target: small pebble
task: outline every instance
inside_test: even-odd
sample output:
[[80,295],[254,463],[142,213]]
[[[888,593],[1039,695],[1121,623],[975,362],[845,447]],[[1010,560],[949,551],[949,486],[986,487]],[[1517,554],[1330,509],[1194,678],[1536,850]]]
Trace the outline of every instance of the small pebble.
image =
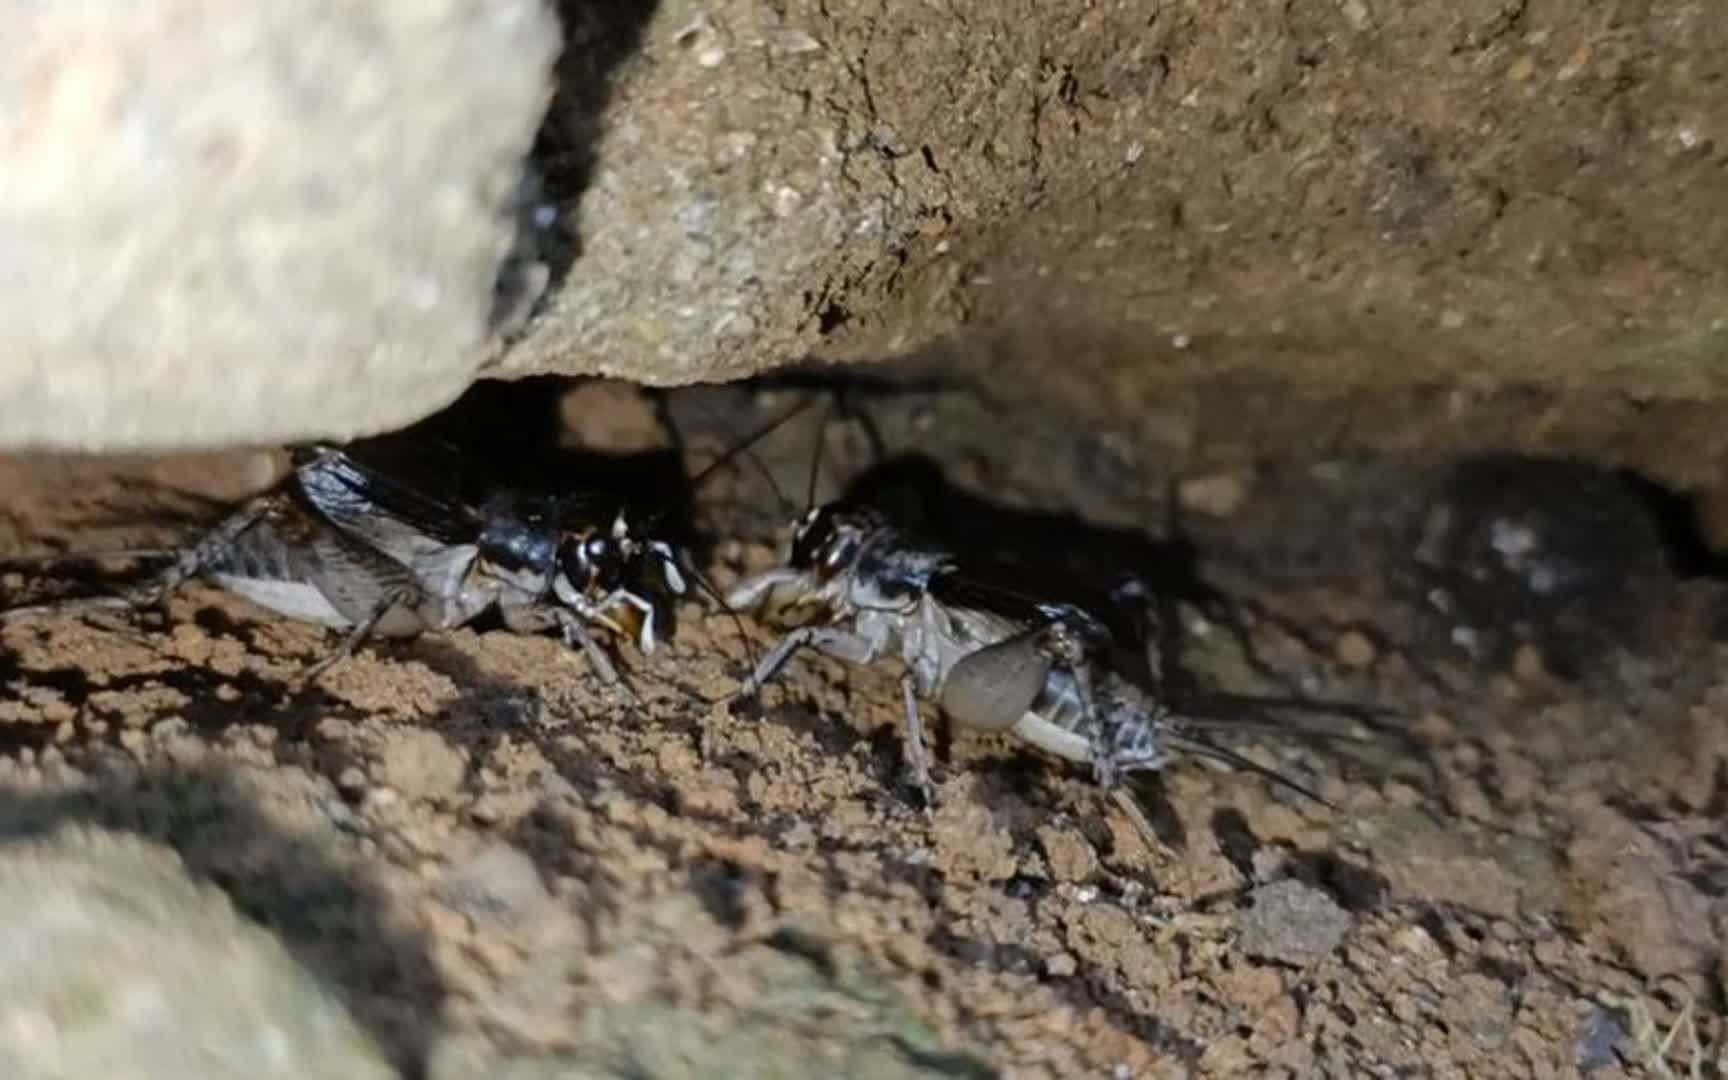
[[1377,657],[1377,650],[1371,639],[1360,630],[1349,630],[1339,636],[1334,645],[1334,652],[1337,659],[1344,666],[1355,669],[1362,669],[1372,665]]
[[1096,855],[1084,836],[1076,830],[1045,827],[1038,830],[1038,840],[1049,861],[1052,873],[1057,881],[1080,882],[1090,878],[1097,870]]
[[1181,483],[1178,492],[1182,506],[1214,517],[1227,517],[1233,515],[1245,502],[1249,488],[1248,476],[1240,471],[1233,471],[1192,478]]
[[1252,908],[1240,917],[1240,947],[1248,955],[1304,967],[1322,959],[1336,948],[1352,926],[1353,918],[1326,893],[1298,881],[1287,879],[1254,889]]
[[1551,678],[1541,651],[1527,642],[1518,646],[1513,657],[1513,672],[1520,681],[1528,683],[1546,682]]

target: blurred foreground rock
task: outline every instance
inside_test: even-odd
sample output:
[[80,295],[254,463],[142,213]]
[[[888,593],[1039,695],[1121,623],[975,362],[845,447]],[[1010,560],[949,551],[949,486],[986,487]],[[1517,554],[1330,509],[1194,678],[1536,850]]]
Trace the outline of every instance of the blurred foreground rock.
[[396,1076],[345,1012],[270,936],[240,918],[218,891],[195,885],[169,849],[121,834],[70,827],[43,841],[15,841],[0,847],[0,1075],[9,1079],[210,1080],[232,1077],[367,1080]]

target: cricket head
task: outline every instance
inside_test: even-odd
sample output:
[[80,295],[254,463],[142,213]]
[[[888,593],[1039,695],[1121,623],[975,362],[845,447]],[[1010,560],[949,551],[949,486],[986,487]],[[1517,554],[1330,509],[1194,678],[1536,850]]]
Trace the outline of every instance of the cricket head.
[[643,594],[665,594],[682,597],[688,589],[676,553],[668,541],[640,534],[633,528],[626,512],[620,510],[609,525],[563,529],[558,546],[559,593],[575,592],[596,601],[621,590]]
[[875,512],[842,504],[828,504],[810,510],[801,517],[794,528],[788,561],[789,568],[809,575],[815,585],[820,586],[856,571],[860,557],[870,537],[883,527]]
[[794,523],[787,561],[743,581],[726,596],[727,606],[740,611],[757,611],[789,626],[825,617],[833,611],[844,594],[871,530],[866,514],[833,504],[812,508]]

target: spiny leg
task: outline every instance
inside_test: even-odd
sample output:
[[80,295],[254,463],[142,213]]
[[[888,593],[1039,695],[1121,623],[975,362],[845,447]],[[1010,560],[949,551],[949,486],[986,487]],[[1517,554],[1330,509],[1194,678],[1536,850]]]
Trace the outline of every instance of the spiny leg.
[[577,615],[559,608],[552,608],[552,614],[557,623],[567,647],[578,647],[584,652],[598,677],[606,687],[629,703],[638,705],[642,704],[642,699],[633,686],[623,678],[606,652],[589,632],[583,619]]
[[739,697],[754,697],[766,683],[773,678],[795,652],[808,645],[834,658],[857,665],[869,665],[882,657],[882,645],[868,637],[840,627],[819,625],[799,627],[788,632],[740,686]]
[[1115,745],[1100,716],[1093,656],[1089,653],[1081,630],[1059,619],[1044,628],[1042,643],[1052,661],[1066,667],[1072,678],[1081,715],[1077,730],[1087,734],[1092,754],[1092,764],[1097,782],[1104,788],[1114,788],[1120,779],[1121,769]]
[[[620,694],[632,703],[640,703],[639,695],[621,678],[611,659],[588,631],[586,619],[562,606],[544,603],[529,595],[505,593],[498,601],[499,611],[507,629],[520,634],[538,634],[553,626],[558,629],[566,647],[579,648],[588,660],[592,671],[608,689]],[[609,619],[599,619],[610,629],[618,629]]]
[[161,603],[169,594],[225,555],[240,535],[257,523],[277,505],[280,496],[271,495],[256,499],[218,524],[194,543],[180,550],[173,563],[142,585],[113,596],[97,596],[10,608],[0,613],[0,621],[42,614],[79,614],[98,611],[140,610]]
[[1134,793],[1126,786],[1118,785],[1110,790],[1110,795],[1149,846],[1156,847],[1161,845],[1162,841],[1145,809]]
[[1107,789],[1117,789],[1128,772],[1160,770],[1169,758],[1162,745],[1159,715],[1148,716],[1138,710],[1116,706],[1111,708],[1094,730],[1094,772],[1098,784]]
[[396,606],[411,606],[420,598],[418,590],[406,587],[386,592],[367,616],[347,632],[337,646],[329,654],[304,668],[296,680],[308,685],[316,681],[338,662],[350,656],[371,636],[385,616]]
[[917,692],[917,679],[911,671],[904,672],[900,679],[906,723],[906,751],[907,763],[913,773],[913,779],[920,791],[926,813],[933,813],[935,806],[935,789],[930,773]]
[[599,621],[613,627],[619,627],[607,613],[616,606],[622,605],[635,609],[643,617],[637,645],[645,655],[654,653],[656,642],[654,622],[656,612],[652,602],[624,588],[616,588],[592,605],[585,603],[579,610],[580,614],[593,621]]
[[785,663],[800,649],[813,643],[817,627],[800,627],[786,633],[772,650],[768,652],[741,684],[738,693],[740,697],[749,698],[757,696],[765,685],[776,676]]

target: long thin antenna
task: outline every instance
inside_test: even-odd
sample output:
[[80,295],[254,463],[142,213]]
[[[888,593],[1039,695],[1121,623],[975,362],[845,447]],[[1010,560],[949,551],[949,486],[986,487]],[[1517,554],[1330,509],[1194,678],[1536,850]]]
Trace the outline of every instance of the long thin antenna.
[[806,513],[815,508],[817,486],[826,442],[827,418],[824,418],[823,422],[818,425],[807,484],[806,499],[804,511]]
[[0,555],[0,565],[30,565],[61,562],[95,562],[117,560],[140,560],[176,557],[180,550],[173,548],[141,548],[39,551]]
[[757,662],[756,654],[743,621],[736,609],[727,602],[724,596],[708,578],[686,560],[680,560],[684,570],[696,582],[698,586],[733,622],[745,651],[750,670],[754,671]]
[[1185,711],[1178,726],[1185,730],[1253,734],[1328,742],[1371,744],[1373,739],[1350,732],[1284,724],[1273,721],[1240,719],[1222,716],[1197,716]]
[[[692,493],[713,475],[808,408],[816,399],[810,396],[778,416],[768,421],[728,448],[691,477],[688,488]],[[643,524],[644,529],[651,532],[671,511],[670,505],[664,505],[647,516]],[[750,459],[763,474],[776,494],[785,504],[790,505],[770,473],[755,455],[751,454]]]
[[1183,735],[1165,735],[1166,741],[1172,748],[1194,756],[1212,759],[1253,774],[1335,811],[1338,807],[1312,790],[1269,767],[1262,765],[1235,751],[1196,737]]
[[725,466],[815,403],[816,397],[809,397],[777,417],[765,423],[726,450],[692,477],[690,483],[692,489],[698,487],[719,469]]
[[788,515],[796,509],[796,505],[784,492],[773,473],[756,453],[748,452],[746,457],[756,468],[758,472],[767,484],[780,505],[781,514]]

